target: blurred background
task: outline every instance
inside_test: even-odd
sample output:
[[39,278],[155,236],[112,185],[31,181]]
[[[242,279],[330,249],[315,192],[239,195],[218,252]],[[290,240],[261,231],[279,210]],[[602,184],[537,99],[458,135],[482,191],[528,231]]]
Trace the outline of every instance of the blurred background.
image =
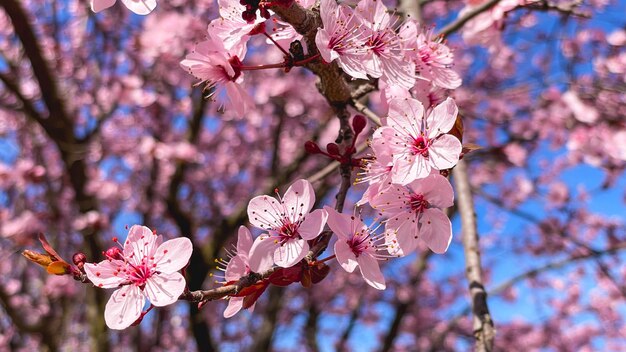
[[[84,252],[91,263],[102,260],[101,252],[113,245],[112,236],[124,239],[129,225],[144,224],[171,238],[187,235],[195,245],[188,273],[190,289],[217,287],[214,263],[235,240],[238,226],[247,224],[246,207],[251,197],[284,189],[296,179],[313,175],[328,164],[327,159],[304,153],[303,142],[311,139],[323,145],[336,139],[339,122],[315,86],[315,76],[303,69],[246,72],[245,81],[257,109],[239,118],[207,98],[179,63],[206,34],[208,22],[218,16],[218,4],[212,0],[163,0],[149,16],[136,16],[120,3],[95,15],[84,0],[1,0],[0,9],[0,350],[47,351],[336,351],[452,351],[473,349],[472,319],[457,209],[451,209],[454,238],[446,255],[431,254],[425,247],[412,255],[382,264],[388,288],[381,292],[370,288],[357,273],[347,274],[333,261],[327,279],[309,289],[296,285],[268,288],[252,313],[244,311],[227,320],[222,317],[225,301],[210,302],[201,310],[185,301],[150,312],[139,326],[119,332],[106,329],[102,312],[110,292],[75,282],[68,276],[52,276],[19,255],[23,249],[41,250],[35,235],[42,232],[67,261],[76,252]],[[485,282],[499,350],[586,351],[626,351],[626,207],[626,2],[622,0],[562,0],[521,3],[504,0],[450,32],[446,44],[454,49],[456,71],[463,77],[463,85],[453,92],[465,125],[464,141],[482,147],[467,156],[478,222]],[[481,1],[415,0],[411,3],[385,3],[400,16],[407,6],[417,7],[420,22],[438,32]],[[281,63],[282,53],[260,38],[252,38],[245,64]],[[319,205],[332,204],[340,181],[336,171],[314,182]],[[363,184],[350,188],[348,210],[362,196]],[[367,101],[374,111],[381,111],[379,93],[373,92]]]

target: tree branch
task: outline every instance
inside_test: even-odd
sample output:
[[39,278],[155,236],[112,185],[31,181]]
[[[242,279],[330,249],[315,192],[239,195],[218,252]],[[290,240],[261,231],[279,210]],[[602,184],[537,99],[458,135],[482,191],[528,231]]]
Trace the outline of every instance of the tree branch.
[[476,350],[480,352],[487,351],[493,351],[495,332],[494,324],[490,315],[487,303],[487,294],[483,284],[480,251],[477,229],[476,218],[466,162],[461,159],[453,170],[453,177],[456,189],[458,209],[461,217],[462,231],[462,239],[464,248],[466,269],[466,276],[468,280],[474,318],[474,335],[476,338]]

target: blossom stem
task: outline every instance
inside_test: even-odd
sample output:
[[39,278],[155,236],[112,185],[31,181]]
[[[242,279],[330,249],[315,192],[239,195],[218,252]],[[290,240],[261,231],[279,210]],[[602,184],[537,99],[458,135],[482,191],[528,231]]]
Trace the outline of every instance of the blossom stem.
[[293,66],[302,66],[310,62],[315,60],[321,56],[320,53],[318,53],[314,55],[309,57],[302,60],[293,62]]
[[282,52],[288,57],[291,57],[291,54],[287,51],[278,43],[266,32],[263,32],[264,35]]

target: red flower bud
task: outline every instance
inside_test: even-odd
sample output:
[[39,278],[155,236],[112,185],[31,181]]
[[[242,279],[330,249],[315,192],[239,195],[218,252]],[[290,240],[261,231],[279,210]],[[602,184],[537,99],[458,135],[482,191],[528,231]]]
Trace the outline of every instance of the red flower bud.
[[72,258],[72,262],[81,270],[82,270],[83,266],[87,259],[85,254],[81,252],[78,252],[74,254]]
[[355,134],[355,137],[359,135],[367,125],[367,122],[366,118],[362,115],[355,115],[352,121],[352,127]]
[[338,145],[334,143],[328,143],[327,148],[327,150],[328,154],[333,155],[340,155],[340,151]]
[[321,151],[319,147],[315,142],[311,141],[307,141],[306,143],[305,141],[305,149],[308,153],[313,154],[317,154],[321,153]]

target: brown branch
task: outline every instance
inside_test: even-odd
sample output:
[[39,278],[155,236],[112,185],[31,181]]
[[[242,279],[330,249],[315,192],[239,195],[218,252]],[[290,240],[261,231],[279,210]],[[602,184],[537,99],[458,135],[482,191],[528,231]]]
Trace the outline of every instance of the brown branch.
[[461,17],[456,19],[455,21],[447,25],[439,31],[438,35],[440,35],[445,38],[458,30],[469,21],[478,15],[487,10],[495,6],[500,0],[489,0],[485,2],[466,13]]
[[462,233],[462,238],[464,249],[466,269],[466,276],[468,281],[474,317],[473,321],[474,335],[476,338],[476,351],[492,351],[496,332],[494,326],[487,304],[487,294],[483,284],[480,251],[477,229],[476,218],[466,162],[462,159],[456,166],[453,171],[453,177],[456,189],[458,209],[461,217]]

